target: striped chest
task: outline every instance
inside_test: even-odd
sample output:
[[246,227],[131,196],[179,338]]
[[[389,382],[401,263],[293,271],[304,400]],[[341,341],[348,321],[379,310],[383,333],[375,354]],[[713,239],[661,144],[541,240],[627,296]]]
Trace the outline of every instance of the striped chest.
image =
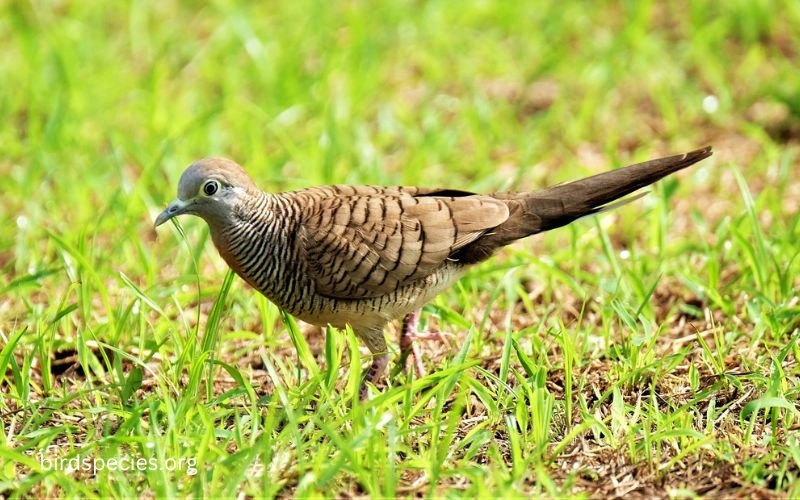
[[282,205],[279,200],[265,196],[237,209],[227,224],[216,227],[212,226],[211,234],[213,242],[226,263],[243,279],[249,284],[279,306],[293,313],[303,310],[303,303],[307,302],[313,288],[312,284],[305,278],[294,240],[294,227],[292,222],[298,219],[291,205]]

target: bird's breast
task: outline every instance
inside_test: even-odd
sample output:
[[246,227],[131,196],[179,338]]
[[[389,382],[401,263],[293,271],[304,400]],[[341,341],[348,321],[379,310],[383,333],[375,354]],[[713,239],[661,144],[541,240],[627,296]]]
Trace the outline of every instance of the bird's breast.
[[341,328],[348,324],[355,328],[377,329],[389,322],[419,308],[443,290],[458,280],[463,273],[465,267],[455,262],[447,261],[428,275],[408,284],[368,297],[331,297],[318,293],[301,257],[289,229],[263,224],[255,224],[251,221],[242,221],[221,230],[212,228],[211,237],[224,261],[245,281],[279,307],[307,322],[322,326],[329,324]]

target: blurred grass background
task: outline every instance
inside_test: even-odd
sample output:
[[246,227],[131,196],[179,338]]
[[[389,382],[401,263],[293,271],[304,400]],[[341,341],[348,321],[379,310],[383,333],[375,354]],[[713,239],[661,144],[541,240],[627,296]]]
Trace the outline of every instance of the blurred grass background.
[[[716,156],[656,189],[656,194],[603,218],[519,244],[477,270],[428,309],[431,324],[462,337],[471,326],[481,331],[470,353],[492,374],[491,359],[503,359],[497,375],[509,376],[509,363],[566,407],[568,424],[590,421],[592,393],[620,391],[614,411],[635,413],[630,382],[669,351],[680,358],[647,372],[668,373],[675,365],[687,391],[698,391],[704,380],[731,372],[756,373],[753,392],[732,411],[735,428],[740,407],[765,395],[787,402],[771,407],[760,453],[726,444],[706,452],[708,435],[722,440],[732,430],[713,425],[691,445],[677,438],[668,445],[683,451],[664,460],[669,470],[687,456],[728,475],[755,491],[791,493],[800,462],[795,433],[796,353],[799,260],[800,2],[762,0],[637,2],[347,1],[304,0],[289,2],[7,2],[0,7],[0,168],[3,184],[0,206],[0,382],[5,440],[0,488],[45,494],[167,494],[183,488],[221,493],[450,494],[615,492],[605,472],[568,459],[539,442],[462,463],[440,457],[452,474],[439,482],[424,452],[404,450],[418,461],[353,454],[321,478],[319,465],[288,458],[266,485],[244,473],[250,462],[229,461],[248,447],[233,438],[210,385],[191,400],[180,399],[183,384],[200,380],[195,340],[226,273],[200,220],[184,220],[189,244],[166,229],[156,237],[151,220],[173,196],[181,170],[196,158],[218,154],[237,159],[266,190],[284,190],[325,183],[415,184],[477,190],[532,189],[630,163],[712,144]],[[199,478],[135,476],[117,490],[68,474],[32,474],[22,455],[54,442],[122,439],[127,445],[154,433],[139,420],[169,396],[184,402],[164,426],[196,450],[218,439]],[[275,309],[236,280],[221,319],[218,358],[231,363],[266,345],[277,364],[293,355]],[[640,488],[665,488],[664,472],[632,431],[631,452],[619,443],[602,443],[602,452],[619,451],[653,475]],[[97,353],[97,344],[115,348],[143,366],[161,359],[160,380],[141,389],[121,354],[110,360]],[[469,405],[475,392],[496,400],[504,387],[484,374],[454,392]],[[512,337],[528,347],[533,363],[550,371],[537,379],[511,353]],[[61,352],[74,353],[79,376],[72,380],[53,368]],[[307,436],[279,434],[275,448],[300,439],[298,457],[317,446]],[[614,387],[575,386],[580,375],[598,370]],[[505,407],[483,401],[492,426],[506,426]],[[54,418],[52,408],[89,419],[97,429]],[[368,460],[380,461],[397,484],[374,479]],[[271,427],[254,425],[245,439],[254,450]],[[343,398],[336,407],[345,427],[368,416],[352,416]],[[433,371],[456,354],[439,348],[427,363]],[[240,473],[241,489],[223,478],[223,461]],[[456,421],[460,415],[440,407],[424,418]],[[680,407],[677,417],[710,410],[696,401]],[[683,475],[675,491],[705,491]],[[385,401],[375,406],[377,416],[396,411]],[[105,427],[103,415],[111,415],[124,432]],[[466,466],[489,462],[485,477]],[[397,440],[409,446],[419,435],[410,431]],[[332,457],[343,444],[326,435]],[[623,436],[631,430],[621,424],[608,434]],[[410,394],[398,420],[417,402]],[[668,347],[645,324],[672,339]],[[553,472],[565,463],[573,475]],[[384,433],[369,437],[386,446]],[[697,333],[712,330],[714,343]],[[569,348],[563,332],[575,331]],[[541,435],[553,445],[555,431]]]

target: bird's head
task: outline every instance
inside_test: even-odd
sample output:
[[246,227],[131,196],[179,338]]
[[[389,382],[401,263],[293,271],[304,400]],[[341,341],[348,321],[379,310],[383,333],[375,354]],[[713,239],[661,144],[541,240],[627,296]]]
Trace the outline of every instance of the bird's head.
[[170,203],[166,209],[157,216],[153,227],[157,227],[175,216],[183,214],[190,214],[198,216],[210,223],[227,218],[233,208],[250,192],[256,189],[252,181],[243,168],[233,161],[223,158],[207,158],[198,161],[189,166],[183,173],[179,181],[177,193],[178,197]]

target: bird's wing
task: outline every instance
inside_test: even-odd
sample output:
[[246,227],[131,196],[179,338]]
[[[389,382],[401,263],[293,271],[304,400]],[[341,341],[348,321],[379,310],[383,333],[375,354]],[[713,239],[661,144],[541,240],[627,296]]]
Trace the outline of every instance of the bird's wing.
[[452,190],[422,190],[415,188],[384,188],[337,186],[336,191],[322,190],[305,198],[313,207],[305,206],[307,215],[298,231],[298,242],[307,272],[316,284],[316,292],[330,297],[354,299],[381,296],[427,276],[434,272],[455,252],[505,221],[510,213],[505,203],[487,196]]

